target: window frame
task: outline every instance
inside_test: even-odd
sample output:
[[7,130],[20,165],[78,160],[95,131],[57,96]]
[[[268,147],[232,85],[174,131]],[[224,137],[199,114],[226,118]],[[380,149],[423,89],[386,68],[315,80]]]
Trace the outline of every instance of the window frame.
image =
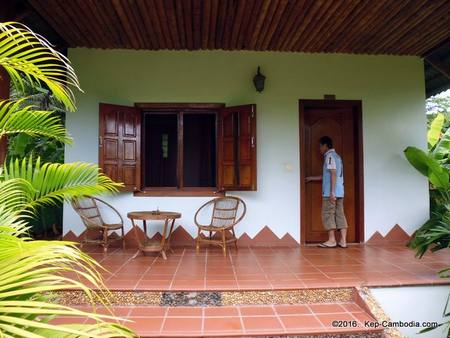
[[[141,185],[140,190],[133,192],[135,196],[211,196],[225,195],[223,191],[219,191],[219,148],[218,135],[220,112],[226,105],[222,103],[136,103],[135,106],[139,111],[142,122],[147,114],[173,114],[175,111],[177,115],[177,137],[178,141],[177,156],[177,186],[173,187],[146,187],[144,178],[145,172],[145,158],[146,154],[145,145],[145,124],[141,122],[141,145],[140,149],[141,155]],[[215,124],[216,170],[216,187],[183,187],[183,115],[190,114],[215,114]]]

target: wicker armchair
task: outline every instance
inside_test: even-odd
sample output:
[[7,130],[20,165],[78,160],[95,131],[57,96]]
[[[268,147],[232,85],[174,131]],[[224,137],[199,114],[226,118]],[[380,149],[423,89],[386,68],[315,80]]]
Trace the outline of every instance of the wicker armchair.
[[[199,252],[200,244],[203,243],[218,245],[222,247],[224,256],[226,256],[226,252],[227,244],[234,242],[236,248],[237,250],[237,239],[235,235],[234,226],[240,222],[244,217],[246,213],[246,204],[240,198],[228,196],[213,199],[201,206],[195,214],[194,222],[198,228],[198,234],[196,242],[196,247],[197,253]],[[200,224],[198,219],[200,213],[206,210],[208,208],[212,208],[212,212],[210,222],[207,224]],[[209,232],[209,236],[205,236],[203,232]],[[238,218],[238,212],[240,213]]]
[[[101,244],[106,252],[111,241],[122,240],[122,245],[125,249],[124,234],[124,222],[122,217],[118,211],[110,204],[100,199],[92,197],[81,198],[73,199],[71,203],[73,208],[82,220],[86,228],[85,234],[80,246],[81,247],[86,243]],[[103,218],[98,206],[99,203],[104,205],[114,212],[119,217],[120,222],[112,224],[106,223]],[[89,238],[88,233],[92,231],[101,233],[101,238]],[[112,237],[109,233],[111,231],[118,230],[121,229],[121,236]]]

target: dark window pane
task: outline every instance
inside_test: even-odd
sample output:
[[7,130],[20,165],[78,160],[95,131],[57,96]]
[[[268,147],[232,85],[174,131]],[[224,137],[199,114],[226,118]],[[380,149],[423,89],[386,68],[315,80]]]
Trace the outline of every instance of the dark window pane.
[[183,174],[185,187],[216,187],[216,130],[215,125],[216,121],[215,114],[190,114],[184,114],[183,121]]
[[144,179],[146,187],[177,187],[177,181],[177,113],[171,114],[149,114],[145,115],[145,138],[144,142],[145,152],[145,166]]

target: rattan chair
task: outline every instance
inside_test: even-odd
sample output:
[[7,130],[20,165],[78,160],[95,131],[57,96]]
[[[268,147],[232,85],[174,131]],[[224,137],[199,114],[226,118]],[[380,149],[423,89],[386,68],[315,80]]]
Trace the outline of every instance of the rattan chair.
[[[218,245],[222,247],[224,257],[226,254],[227,244],[234,242],[234,243],[237,250],[237,239],[235,235],[234,226],[240,222],[244,217],[246,213],[246,205],[242,199],[236,197],[228,196],[213,199],[201,206],[195,214],[194,221],[198,229],[198,234],[196,242],[196,249],[198,254],[200,248],[200,244],[203,243]],[[206,211],[207,208],[212,208],[211,218],[208,224],[200,224],[198,219],[201,212]],[[209,232],[209,236],[205,236],[203,232]],[[240,214],[238,218],[238,213]]]
[[[107,251],[109,244],[113,241],[122,240],[122,245],[125,249],[124,234],[124,222],[122,217],[118,211],[110,204],[100,199],[93,197],[86,197],[82,198],[73,199],[71,203],[73,208],[81,218],[86,228],[85,234],[80,246],[81,247],[86,243],[99,244],[103,246],[105,252]],[[114,212],[119,217],[120,221],[119,223],[110,224],[105,222],[99,209],[99,203],[104,205]],[[88,233],[92,231],[99,232],[101,233],[101,238],[89,238]],[[109,232],[121,229],[121,236],[110,236]]]

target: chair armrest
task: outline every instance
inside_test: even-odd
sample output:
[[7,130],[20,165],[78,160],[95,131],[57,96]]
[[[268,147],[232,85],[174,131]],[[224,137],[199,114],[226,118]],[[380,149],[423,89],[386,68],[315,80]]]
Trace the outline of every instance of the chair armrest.
[[211,221],[210,224],[200,224],[198,221],[198,215],[202,209],[211,204],[214,202],[214,198],[213,200],[210,200],[203,204],[196,212],[194,218],[194,222],[197,227],[205,226],[209,226],[211,225]]
[[108,206],[110,208],[116,213],[114,214],[117,214],[120,219],[121,222],[120,222],[123,226],[124,222],[123,217],[121,215],[118,210],[114,208],[111,204],[107,203],[107,202],[95,197],[93,197],[93,199]]

